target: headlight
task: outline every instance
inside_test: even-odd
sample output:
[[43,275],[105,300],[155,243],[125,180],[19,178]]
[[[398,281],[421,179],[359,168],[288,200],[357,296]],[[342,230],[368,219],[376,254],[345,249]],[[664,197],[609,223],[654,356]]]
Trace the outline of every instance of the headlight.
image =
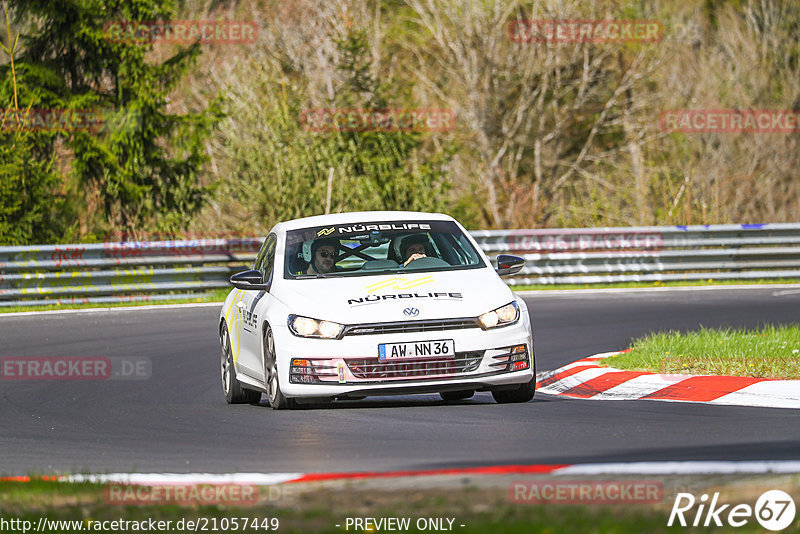
[[321,321],[318,327],[318,331],[321,337],[326,338],[334,338],[338,337],[341,332],[343,327],[340,324],[328,321]]
[[481,315],[478,318],[479,323],[484,330],[504,326],[515,323],[519,318],[519,307],[515,301],[506,305]]
[[295,335],[301,337],[306,337],[332,339],[338,338],[344,328],[341,324],[329,321],[322,321],[302,316],[294,315],[290,315],[288,319],[288,325],[291,332]]

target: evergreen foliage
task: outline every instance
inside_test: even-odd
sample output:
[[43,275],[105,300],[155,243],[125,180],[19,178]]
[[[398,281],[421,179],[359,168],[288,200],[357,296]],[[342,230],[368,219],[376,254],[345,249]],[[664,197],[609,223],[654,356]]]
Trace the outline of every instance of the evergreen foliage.
[[[98,121],[90,128],[65,128],[43,135],[26,133],[21,139],[36,137],[39,141],[13,144],[17,160],[50,162],[44,167],[53,171],[53,157],[58,156],[63,171],[61,189],[73,191],[72,207],[83,214],[86,233],[100,236],[112,230],[134,234],[142,232],[177,232],[201,208],[210,191],[200,183],[200,172],[207,159],[204,144],[221,115],[216,101],[199,113],[176,113],[169,110],[169,97],[200,54],[199,44],[179,49],[161,63],[147,60],[154,44],[110,39],[106,26],[116,21],[163,21],[175,16],[173,1],[151,0],[30,0],[11,2],[17,23],[29,31],[21,39],[22,51],[17,58],[18,69],[24,76],[24,89],[20,91],[20,105],[72,111],[81,116],[94,116]],[[52,185],[52,180],[37,180],[45,189],[28,190],[29,195],[42,194],[43,198],[27,199],[38,207],[53,201],[44,184]],[[9,179],[9,185],[22,180],[31,168],[9,167],[15,176]],[[19,199],[4,198],[4,204],[19,205]],[[4,167],[13,166],[13,160],[4,158]],[[65,228],[78,222],[61,220]],[[4,156],[12,144],[4,143]],[[7,228],[2,235],[18,232]],[[4,71],[5,88],[9,72]],[[4,103],[9,101],[4,91]]]

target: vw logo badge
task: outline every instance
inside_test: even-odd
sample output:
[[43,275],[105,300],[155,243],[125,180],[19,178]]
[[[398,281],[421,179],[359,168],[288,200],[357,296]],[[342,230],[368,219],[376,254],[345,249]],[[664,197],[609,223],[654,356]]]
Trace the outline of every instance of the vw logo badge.
[[415,317],[419,315],[419,310],[416,308],[410,307],[405,309],[404,309],[403,313],[408,316],[411,317]]

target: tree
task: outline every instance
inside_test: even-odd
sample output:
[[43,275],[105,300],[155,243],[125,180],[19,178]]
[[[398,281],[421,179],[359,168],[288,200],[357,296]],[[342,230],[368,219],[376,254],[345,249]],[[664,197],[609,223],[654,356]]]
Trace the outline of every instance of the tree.
[[[311,108],[375,110],[398,106],[405,84],[390,78],[379,84],[372,64],[367,34],[356,29],[327,28],[326,41],[327,69],[312,70],[312,60],[287,48],[256,52],[236,70],[220,76],[227,97],[229,118],[221,129],[220,162],[233,179],[221,187],[217,209],[224,214],[229,229],[252,233],[265,231],[277,221],[324,213],[326,205],[327,177],[333,168],[332,212],[360,210],[399,210],[446,211],[448,207],[446,166],[453,153],[447,146],[439,154],[425,154],[425,135],[414,131],[315,131],[302,123],[303,113]],[[322,95],[314,90],[315,86],[330,87]]]
[[618,46],[590,43],[526,43],[513,40],[509,25],[516,20],[569,20],[590,18],[574,2],[543,4],[534,2],[489,0],[484,2],[405,0],[414,12],[413,21],[426,46],[409,45],[409,50],[417,59],[415,73],[430,93],[456,110],[467,148],[460,156],[477,160],[473,171],[481,188],[486,222],[493,227],[522,227],[566,222],[558,219],[568,208],[573,194],[585,197],[582,181],[602,182],[610,159],[625,151],[631,152],[631,165],[644,181],[639,145],[643,142],[644,129],[634,118],[652,106],[652,99],[635,93],[654,69],[659,53],[645,47],[620,53]]
[[100,118],[98,129],[60,132],[75,185],[87,203],[94,198],[99,206],[93,218],[87,221],[88,229],[103,233],[113,229],[134,234],[144,231],[176,232],[182,228],[187,218],[199,210],[209,193],[208,187],[200,185],[199,174],[207,158],[203,145],[220,116],[216,102],[199,113],[172,113],[168,112],[169,96],[201,52],[198,44],[179,49],[161,63],[151,63],[146,59],[154,44],[110,38],[107,27],[108,22],[167,21],[176,13],[172,0],[61,0],[27,0],[14,2],[17,20],[30,29],[23,41],[24,49],[18,60],[21,69],[25,69],[30,85],[48,97],[42,100],[46,105],[84,112],[96,109]]
[[[47,152],[50,141],[44,136],[12,129],[11,131],[0,134],[0,244],[11,245],[21,245],[35,243],[48,243],[61,240],[63,235],[57,215],[63,207],[63,197],[56,192],[61,179],[54,167],[54,158]],[[3,121],[15,121],[8,113]],[[30,157],[36,153],[41,157]]]
[[[24,128],[25,121],[31,107],[37,105],[39,100],[35,92],[28,91],[25,77],[19,77],[13,58],[17,50],[18,35],[12,35],[7,6],[4,6],[7,42],[2,48],[9,58],[9,66],[1,73],[0,98],[0,152],[0,244],[13,245],[54,242],[62,237],[63,224],[59,218],[64,207],[64,197],[57,192],[62,181],[55,168],[54,133],[30,131]],[[19,86],[23,88],[23,102],[27,106],[19,108]]]

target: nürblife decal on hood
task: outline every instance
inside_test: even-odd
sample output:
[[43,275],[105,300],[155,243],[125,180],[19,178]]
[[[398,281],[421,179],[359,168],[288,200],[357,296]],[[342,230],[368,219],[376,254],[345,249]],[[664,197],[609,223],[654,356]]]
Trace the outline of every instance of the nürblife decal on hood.
[[[462,294],[458,292],[442,291],[408,291],[413,288],[432,283],[437,280],[431,275],[414,277],[393,277],[365,286],[367,295],[360,297],[348,298],[347,304],[352,307],[378,303],[386,301],[397,301],[403,299],[438,299],[455,300],[462,299]],[[396,292],[379,295],[371,294],[382,290],[395,290]]]
[[415,292],[413,293],[398,293],[379,295],[369,295],[361,297],[348,299],[347,304],[352,307],[379,303],[380,302],[390,301],[394,302],[406,299],[446,300],[459,300],[463,299],[461,292]]

